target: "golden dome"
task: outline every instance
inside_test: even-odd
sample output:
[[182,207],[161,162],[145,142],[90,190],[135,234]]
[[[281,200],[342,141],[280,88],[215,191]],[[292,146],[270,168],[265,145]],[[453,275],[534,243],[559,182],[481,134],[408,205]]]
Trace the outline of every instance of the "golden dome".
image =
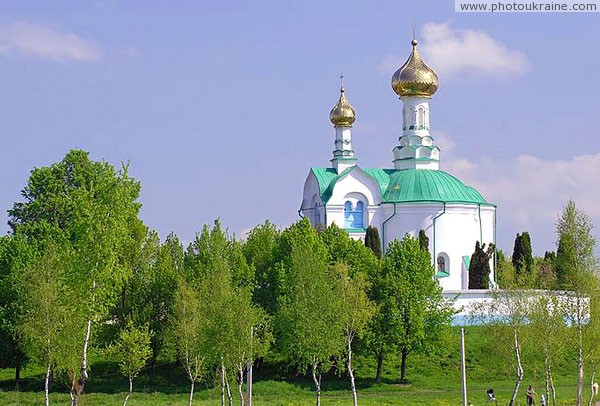
[[437,91],[439,83],[437,75],[434,70],[427,65],[422,59],[416,48],[417,42],[414,38],[411,43],[413,47],[411,54],[408,59],[394,74],[392,78],[391,84],[394,91],[399,97],[410,96],[431,97]]
[[330,113],[330,120],[335,126],[339,126],[350,127],[354,122],[356,118],[356,114],[355,110],[349,103],[346,99],[343,84],[340,89],[340,97],[338,102],[333,108]]

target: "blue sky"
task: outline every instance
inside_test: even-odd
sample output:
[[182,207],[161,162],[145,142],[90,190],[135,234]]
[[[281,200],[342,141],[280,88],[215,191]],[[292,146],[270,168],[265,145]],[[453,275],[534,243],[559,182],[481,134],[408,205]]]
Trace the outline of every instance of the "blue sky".
[[[0,2],[0,125],[3,147],[0,151],[0,208],[9,209],[18,198],[32,168],[58,162],[71,147],[89,150],[93,159],[104,159],[114,164],[129,160],[132,175],[142,182],[142,219],[163,236],[172,231],[188,242],[202,226],[220,216],[223,225],[238,235],[267,219],[283,227],[296,220],[304,181],[310,166],[329,166],[334,133],[327,115],[338,98],[339,74],[343,71],[348,98],[358,112],[352,138],[360,166],[391,167],[393,149],[401,130],[401,104],[389,86],[391,75],[409,54],[413,25],[426,61],[439,72],[440,89],[431,102],[432,135],[442,148],[442,168],[479,189],[489,201],[498,204],[499,247],[511,251],[515,233],[529,230],[536,255],[555,248],[554,224],[562,207],[570,197],[600,226],[600,119],[598,97],[600,90],[599,18],[597,13],[481,14],[454,13],[454,1],[195,1],[18,1]],[[7,231],[5,213],[0,232]]]

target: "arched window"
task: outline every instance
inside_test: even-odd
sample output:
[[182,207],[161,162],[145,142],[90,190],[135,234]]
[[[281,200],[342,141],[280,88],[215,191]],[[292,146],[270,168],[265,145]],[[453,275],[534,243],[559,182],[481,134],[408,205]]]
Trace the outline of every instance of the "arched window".
[[315,202],[314,207],[314,225],[316,226],[320,224],[321,223],[320,216],[319,208],[318,203]]
[[419,106],[418,113],[418,129],[423,129],[425,126],[425,115],[424,108],[420,107]]
[[437,258],[437,276],[441,277],[448,276],[449,276],[450,272],[449,271],[449,265],[447,256],[443,253],[441,253]]
[[346,201],[344,206],[344,210],[345,228],[364,228],[364,203],[360,201],[357,202],[355,208],[350,201]]

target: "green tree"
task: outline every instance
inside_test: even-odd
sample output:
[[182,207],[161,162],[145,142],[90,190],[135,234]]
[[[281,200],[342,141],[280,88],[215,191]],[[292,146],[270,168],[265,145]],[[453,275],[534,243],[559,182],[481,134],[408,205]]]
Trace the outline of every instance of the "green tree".
[[556,231],[558,239],[558,246],[555,264],[558,284],[560,288],[568,290],[570,298],[567,314],[573,332],[574,342],[578,351],[578,377],[577,406],[581,405],[583,393],[583,385],[584,363],[588,356],[585,337],[595,335],[596,324],[592,321],[588,323],[592,309],[589,302],[595,303],[594,298],[598,294],[597,261],[594,252],[596,241],[592,234],[593,225],[588,215],[577,207],[571,199],[564,208],[556,224]]
[[150,334],[147,327],[136,327],[130,324],[126,328],[121,330],[119,337],[115,347],[115,352],[120,371],[124,376],[128,378],[129,384],[129,391],[124,401],[123,405],[125,406],[133,391],[133,381],[138,375],[150,357],[152,353],[150,346]]
[[556,268],[557,280],[559,287],[565,289],[577,289],[580,281],[579,275],[594,271],[597,266],[597,260],[594,254],[594,249],[596,242],[592,233],[593,225],[589,216],[583,211],[578,208],[571,199],[564,208],[556,224],[556,232],[558,240],[558,245],[555,263]]
[[542,291],[532,296],[529,311],[527,327],[529,331],[528,335],[534,349],[540,352],[544,360],[545,382],[546,399],[552,399],[552,403],[556,405],[556,392],[554,382],[553,367],[563,358],[563,351],[567,343],[567,333],[568,329],[564,319],[564,301],[559,293],[551,291]]
[[277,298],[281,292],[280,290],[284,274],[283,268],[278,262],[275,256],[275,249],[277,245],[280,234],[276,226],[267,221],[265,223],[257,226],[251,230],[243,247],[243,251],[248,264],[254,269],[255,288],[253,294],[255,303],[262,307],[269,315],[274,316],[277,306]]
[[505,288],[493,292],[491,301],[478,303],[472,306],[471,313],[475,324],[482,324],[487,328],[494,341],[499,355],[498,359],[512,360],[512,364],[516,377],[515,386],[508,406],[514,406],[517,395],[524,376],[524,371],[522,361],[522,340],[530,315],[531,291],[521,289]]
[[343,263],[337,263],[332,270],[337,279],[337,289],[340,293],[342,298],[342,303],[340,315],[342,319],[343,331],[346,344],[346,366],[350,380],[353,397],[354,406],[358,404],[354,373],[352,363],[352,357],[353,353],[352,346],[355,338],[360,337],[364,332],[369,321],[373,315],[375,310],[374,304],[370,301],[367,294],[368,284],[365,274],[358,272],[351,276],[348,267]]
[[134,268],[132,276],[126,285],[123,297],[123,311],[126,316],[122,319],[130,319],[137,327],[147,323],[151,332],[151,363],[153,370],[157,359],[165,341],[168,324],[172,311],[174,293],[177,285],[177,277],[183,274],[183,265],[184,251],[179,239],[173,234],[169,234],[163,244],[161,245],[157,232],[149,232],[145,240],[141,252],[138,264]]
[[380,238],[378,228],[373,226],[368,226],[365,235],[365,246],[369,248],[379,260],[382,256],[382,247]]
[[420,248],[425,251],[429,252],[429,239],[426,234],[425,230],[421,229],[420,231],[419,229],[418,239]]
[[19,331],[22,338],[22,345],[29,358],[42,364],[46,368],[45,381],[45,404],[49,406],[49,388],[51,376],[55,369],[60,370],[65,367],[62,363],[66,350],[72,354],[78,350],[72,343],[71,336],[74,332],[73,327],[81,323],[73,323],[73,317],[70,313],[70,307],[73,302],[65,282],[66,269],[71,266],[69,249],[48,241],[45,246],[36,248],[37,255],[29,260],[27,264],[15,274],[15,279],[21,312],[19,323]]
[[140,189],[140,184],[130,177],[126,165],[119,172],[106,162],[96,162],[89,159],[88,153],[80,150],[72,150],[59,162],[48,167],[34,168],[22,193],[23,201],[15,203],[9,213],[9,224],[14,235],[22,235],[29,239],[42,240],[52,233],[60,234],[69,244],[75,256],[66,279],[70,292],[77,298],[72,304],[72,310],[87,321],[81,326],[82,334],[72,338],[82,340],[79,344],[81,350],[78,370],[70,371],[72,406],[77,405],[89,376],[88,363],[88,352],[92,344],[92,329],[107,318],[110,309],[117,301],[123,285],[131,274],[130,260],[140,248],[146,229],[137,216],[141,205],[137,201]]
[[328,269],[326,252],[324,248],[314,250],[309,244],[304,245],[294,245],[292,249],[286,284],[288,288],[284,296],[280,298],[280,304],[275,324],[279,349],[290,364],[297,366],[302,373],[310,369],[315,386],[317,398],[316,403],[320,406],[321,386],[321,374],[330,369],[332,356],[341,354],[344,346],[342,318],[340,318],[341,302],[339,293],[335,289],[334,280]]
[[525,273],[529,275],[533,274],[533,265],[534,263],[531,246],[530,236],[528,232],[524,232],[521,234],[517,234],[515,239],[512,260],[513,265],[518,274]]
[[380,318],[388,324],[386,340],[394,346],[401,355],[401,371],[400,378],[402,382],[406,382],[406,369],[408,355],[413,352],[432,352],[444,344],[444,339],[449,334],[453,313],[452,304],[445,300],[442,295],[442,289],[433,277],[433,269],[428,252],[421,249],[418,240],[407,234],[401,241],[396,240],[390,243],[384,257],[381,276],[377,281],[376,294],[380,299]]
[[489,289],[489,276],[491,271],[489,263],[495,249],[494,244],[489,244],[488,249],[485,249],[485,243],[482,247],[478,240],[475,246],[475,250],[471,257],[469,268],[469,281],[468,285],[469,289]]
[[178,281],[174,297],[173,313],[170,325],[172,334],[178,351],[182,358],[182,362],[187,377],[190,382],[190,392],[188,400],[188,406],[192,406],[195,385],[202,377],[205,371],[206,365],[206,352],[204,336],[204,328],[206,321],[203,306],[196,288],[181,276]]
[[0,239],[0,348],[4,349],[0,353],[0,368],[15,368],[15,385],[18,390],[19,386],[21,368],[26,359],[19,337],[19,318],[22,313],[17,286],[15,282],[16,275],[15,269],[21,269],[28,258],[28,246],[23,239],[16,239],[11,236],[2,236]]

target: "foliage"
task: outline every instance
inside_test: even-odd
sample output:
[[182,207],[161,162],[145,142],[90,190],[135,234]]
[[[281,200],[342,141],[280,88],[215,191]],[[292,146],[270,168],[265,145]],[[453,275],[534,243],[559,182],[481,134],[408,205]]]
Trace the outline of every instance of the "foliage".
[[408,234],[400,241],[396,240],[390,243],[384,257],[381,275],[375,282],[374,290],[379,302],[379,314],[375,319],[375,326],[384,328],[377,332],[386,343],[385,346],[391,346],[402,355],[401,381],[406,381],[406,363],[408,355],[413,352],[433,352],[444,346],[445,335],[449,332],[452,317],[454,313],[451,304],[444,300],[441,287],[433,277],[433,269],[428,252],[421,249],[418,241]]
[[530,236],[528,232],[524,232],[521,234],[517,234],[515,239],[512,258],[512,263],[517,273],[518,274],[525,273],[531,275],[533,272],[533,258],[531,246]]
[[140,189],[140,184],[129,177],[127,167],[118,172],[109,163],[91,161],[87,153],[80,150],[71,150],[62,161],[49,166],[34,169],[22,193],[23,201],[15,203],[9,213],[9,224],[15,236],[22,236],[30,240],[43,241],[52,238],[64,241],[74,255],[64,279],[73,297],[72,310],[88,322],[81,326],[82,335],[73,335],[73,339],[83,339],[79,344],[82,349],[80,368],[71,371],[74,401],[75,406],[88,377],[87,358],[92,336],[92,326],[107,317],[110,309],[118,300],[124,284],[132,272],[132,259],[136,257],[146,231],[138,216],[140,205],[137,201]]
[[344,346],[342,321],[340,314],[342,303],[327,265],[327,255],[324,249],[312,250],[310,245],[294,244],[292,248],[289,268],[286,280],[287,292],[281,299],[275,325],[278,348],[288,362],[297,367],[299,371],[306,372],[310,367],[317,392],[317,399],[320,395],[320,374],[330,368],[332,356],[341,354]]
[[558,246],[555,263],[556,268],[557,280],[559,287],[565,289],[578,289],[580,282],[580,277],[581,273],[594,272],[597,265],[597,260],[594,255],[594,249],[596,242],[592,234],[593,225],[588,215],[577,207],[571,199],[564,208],[556,224],[556,231],[558,239]]
[[480,245],[480,241],[476,241],[475,250],[471,257],[469,268],[469,281],[468,285],[469,289],[489,289],[489,276],[491,271],[489,262],[493,254],[495,247],[491,242],[486,251],[485,246],[487,244]]
[[130,324],[119,333],[119,338],[114,348],[114,352],[117,358],[120,372],[129,379],[129,392],[124,401],[125,406],[133,390],[133,381],[138,375],[153,352],[150,347],[150,339],[151,335],[146,327],[136,327]]
[[429,252],[429,239],[426,234],[425,230],[421,229],[420,231],[419,229],[418,239],[420,248],[425,251]]
[[277,305],[277,298],[281,292],[282,281],[284,278],[282,266],[277,263],[277,259],[275,255],[275,249],[277,245],[280,234],[276,226],[267,221],[266,222],[253,228],[248,235],[247,239],[242,249],[248,263],[254,270],[255,288],[253,293],[254,301],[260,306],[270,315],[274,315]]
[[382,247],[380,238],[378,228],[374,226],[368,226],[365,235],[365,246],[369,248],[379,260],[382,256]]
[[163,244],[161,245],[157,232],[149,232],[142,247],[138,264],[134,267],[133,274],[127,284],[124,292],[123,315],[121,319],[128,319],[138,326],[148,324],[148,328],[152,331],[151,340],[152,355],[151,360],[154,367],[164,342],[169,319],[172,313],[173,299],[177,283],[177,278],[183,274],[183,265],[184,251],[179,239],[173,234],[169,234]]

